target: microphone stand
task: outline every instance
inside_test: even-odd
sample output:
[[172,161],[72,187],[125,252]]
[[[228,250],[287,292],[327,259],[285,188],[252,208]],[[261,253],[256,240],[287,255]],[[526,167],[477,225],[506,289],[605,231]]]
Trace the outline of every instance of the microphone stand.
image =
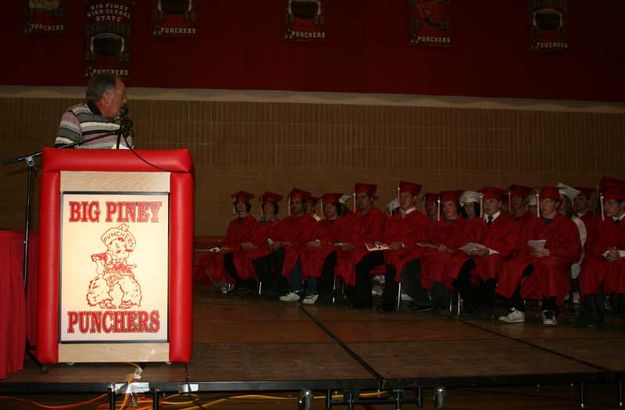
[[[0,164],[4,166],[15,164],[23,161],[27,168],[27,181],[26,200],[24,222],[24,230],[23,253],[24,257],[23,266],[23,277],[25,298],[28,294],[28,280],[29,274],[28,269],[30,234],[31,204],[32,190],[32,180],[33,170],[35,166],[35,159],[42,155],[42,151],[37,151],[29,154],[2,161]],[[121,136],[129,131],[129,126],[120,126],[119,130],[103,134],[81,141],[55,147],[59,149],[67,149],[82,145],[87,142],[94,141],[113,135],[117,135],[117,149],[119,149]],[[37,359],[32,353],[33,346],[26,335],[26,352],[44,373],[47,373],[47,367],[41,365]],[[132,125],[131,121],[128,125]]]

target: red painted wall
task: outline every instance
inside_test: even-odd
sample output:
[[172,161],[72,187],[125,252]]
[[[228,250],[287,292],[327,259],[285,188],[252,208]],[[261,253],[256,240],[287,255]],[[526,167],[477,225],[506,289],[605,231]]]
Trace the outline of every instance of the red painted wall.
[[[449,49],[422,49],[408,46],[407,0],[326,0],[327,41],[323,43],[286,43],[283,39],[283,0],[199,0],[199,35],[190,39],[164,39],[151,37],[151,0],[135,0],[130,76],[126,82],[131,86],[178,88],[214,88],[357,92],[620,101],[625,101],[625,23],[625,0],[569,0],[569,51],[556,54],[529,52],[528,8],[526,0],[452,0],[453,47]],[[63,34],[47,36],[26,36],[22,34],[24,0],[3,1],[0,23],[4,48],[0,79],[1,85],[84,85],[83,0],[66,0],[67,31]]]

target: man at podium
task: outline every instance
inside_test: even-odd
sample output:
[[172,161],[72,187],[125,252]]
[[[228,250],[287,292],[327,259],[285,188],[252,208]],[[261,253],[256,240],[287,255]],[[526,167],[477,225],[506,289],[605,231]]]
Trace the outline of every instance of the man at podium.
[[60,147],[70,144],[76,144],[74,148],[105,149],[128,148],[133,146],[130,130],[132,122],[128,117],[126,87],[121,77],[108,73],[98,73],[91,78],[86,89],[86,102],[69,108],[64,113],[60,122],[58,134],[55,141],[55,147]]

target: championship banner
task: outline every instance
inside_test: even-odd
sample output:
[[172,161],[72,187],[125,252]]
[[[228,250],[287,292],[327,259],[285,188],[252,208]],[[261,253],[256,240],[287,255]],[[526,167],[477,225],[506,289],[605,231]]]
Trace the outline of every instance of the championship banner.
[[128,69],[130,57],[129,48],[129,41],[131,33],[131,18],[133,4],[132,0],[86,0],[85,13],[86,52],[85,57],[87,65],[85,76],[89,77],[100,72],[109,72],[122,76],[128,76]]
[[26,11],[26,20],[24,30],[24,34],[63,32],[65,28],[63,10],[61,6],[62,0],[27,0]]
[[120,193],[62,192],[61,240],[60,338],[60,343],[83,342],[95,343],[102,342],[168,342],[168,265],[169,194],[165,193]]
[[568,0],[528,0],[528,4],[530,15],[531,37],[531,51],[558,51],[568,49],[567,31],[566,27],[567,19]]
[[153,35],[160,37],[188,37],[197,35],[197,11],[196,0],[154,0],[153,5]]
[[318,41],[326,39],[324,11],[323,4],[325,0],[286,0],[286,24],[285,39],[289,41]]
[[451,47],[450,18],[451,0],[409,0],[409,45],[432,47]]

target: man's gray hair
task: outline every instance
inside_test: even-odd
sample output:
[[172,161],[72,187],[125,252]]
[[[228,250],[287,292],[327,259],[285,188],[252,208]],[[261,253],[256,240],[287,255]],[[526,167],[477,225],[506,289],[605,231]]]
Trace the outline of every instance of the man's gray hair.
[[86,92],[86,97],[87,101],[95,103],[101,98],[104,93],[109,92],[113,92],[115,89],[116,83],[119,77],[113,74],[109,73],[98,73],[92,77],[89,81]]

